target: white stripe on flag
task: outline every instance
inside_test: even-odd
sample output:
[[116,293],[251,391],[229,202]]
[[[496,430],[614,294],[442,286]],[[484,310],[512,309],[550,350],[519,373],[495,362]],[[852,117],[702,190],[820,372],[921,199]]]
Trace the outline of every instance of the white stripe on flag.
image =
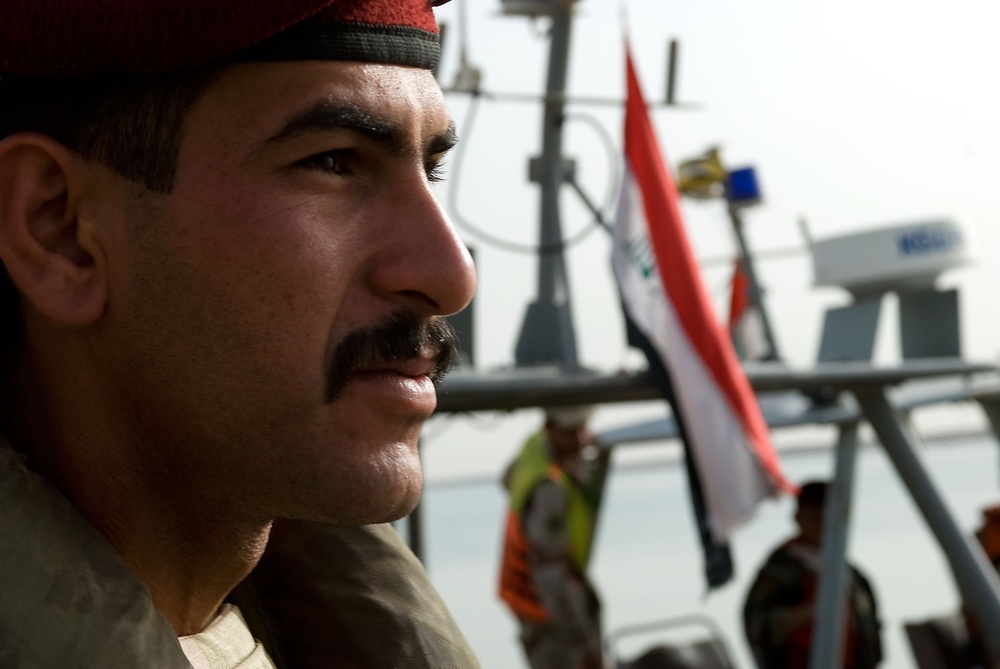
[[634,323],[647,337],[659,353],[674,382],[674,390],[691,444],[708,511],[709,524],[716,539],[721,543],[739,526],[751,517],[759,500],[774,493],[774,487],[750,448],[750,443],[739,419],[731,410],[680,324],[672,304],[666,299],[650,243],[642,198],[630,166],[626,165],[614,234],[613,267],[625,307]]

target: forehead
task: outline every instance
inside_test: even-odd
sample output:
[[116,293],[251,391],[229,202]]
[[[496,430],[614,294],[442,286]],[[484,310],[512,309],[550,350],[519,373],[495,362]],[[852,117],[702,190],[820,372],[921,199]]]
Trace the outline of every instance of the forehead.
[[295,119],[321,104],[355,108],[366,114],[405,129],[414,143],[420,144],[427,137],[444,134],[450,124],[440,88],[431,73],[424,69],[392,65],[337,61],[290,61],[286,62],[246,63],[228,66],[192,107],[185,123],[186,140],[193,134],[196,146],[208,137],[217,142],[227,138],[237,142],[262,142],[279,134]]

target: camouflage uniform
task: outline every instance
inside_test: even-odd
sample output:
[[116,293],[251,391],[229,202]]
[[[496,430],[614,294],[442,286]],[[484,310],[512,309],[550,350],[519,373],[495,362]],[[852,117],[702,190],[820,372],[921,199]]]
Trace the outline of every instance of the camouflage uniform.
[[[759,669],[805,669],[808,665],[808,657],[812,633],[812,622],[784,634],[780,629],[779,618],[791,608],[816,599],[820,572],[820,556],[817,549],[793,538],[781,546],[770,555],[758,574],[748,594],[743,610],[744,630]],[[842,666],[846,669],[871,669],[878,666],[883,656],[875,595],[868,580],[853,566],[849,566],[850,590],[846,645]]]

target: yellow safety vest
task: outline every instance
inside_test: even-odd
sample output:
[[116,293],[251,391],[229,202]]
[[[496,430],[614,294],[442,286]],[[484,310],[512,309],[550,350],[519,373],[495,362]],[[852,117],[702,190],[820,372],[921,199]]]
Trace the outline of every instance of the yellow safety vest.
[[595,521],[599,492],[596,488],[583,488],[555,464],[545,448],[545,435],[544,430],[529,439],[511,468],[507,484],[510,494],[510,504],[507,515],[504,552],[500,576],[499,595],[518,617],[544,622],[549,619],[549,613],[540,601],[530,573],[529,553],[531,549],[523,528],[523,511],[532,493],[539,484],[547,480],[558,484],[567,494],[567,525],[569,537],[568,556],[576,570],[582,574],[588,565],[594,534]]

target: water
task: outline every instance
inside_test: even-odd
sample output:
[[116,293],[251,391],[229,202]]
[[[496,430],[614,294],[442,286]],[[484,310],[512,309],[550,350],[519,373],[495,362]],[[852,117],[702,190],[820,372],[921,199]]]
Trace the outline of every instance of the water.
[[[774,546],[793,532],[793,502],[787,499],[765,503],[754,520],[739,532],[731,544],[738,573],[733,582],[707,595],[682,467],[663,462],[638,468],[617,468],[610,478],[592,565],[592,576],[604,599],[606,630],[610,635],[626,626],[696,614],[707,616],[719,626],[740,669],[753,669],[742,635],[739,615],[746,589],[761,561]],[[942,553],[885,454],[876,447],[864,447],[858,455],[855,500],[848,548],[852,561],[873,580],[884,626],[885,669],[908,669],[915,666],[902,626],[906,622],[954,611],[958,604],[957,592]],[[525,666],[516,639],[516,625],[495,594],[505,496],[497,481],[430,486],[425,495],[426,561],[432,578],[486,669],[514,669]],[[931,442],[923,451],[924,462],[960,527],[970,533],[979,523],[979,508],[1000,501],[997,444],[991,437],[967,437]],[[826,449],[782,455],[785,472],[794,481],[829,477],[833,469],[833,453]],[[656,641],[677,637],[684,630],[621,637],[616,651],[628,656]]]

